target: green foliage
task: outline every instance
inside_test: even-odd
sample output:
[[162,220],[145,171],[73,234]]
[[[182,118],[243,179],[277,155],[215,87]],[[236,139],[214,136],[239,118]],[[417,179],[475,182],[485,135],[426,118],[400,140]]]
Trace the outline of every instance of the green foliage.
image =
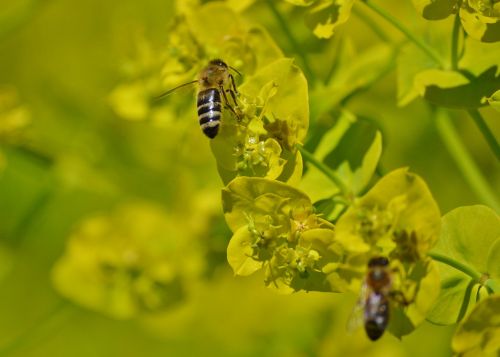
[[455,0],[412,0],[415,6],[422,16],[429,20],[440,20],[458,12],[463,26],[468,35],[477,40],[484,42],[493,42],[500,41],[500,3],[496,0],[489,0],[485,1],[479,0],[467,0],[463,1]]
[[[342,182],[346,184],[350,194],[359,195],[367,186],[375,172],[382,150],[382,142],[381,133],[365,122],[357,120],[353,114],[348,112],[342,112],[333,127],[323,135],[314,153],[315,158],[334,170]],[[315,167],[310,167],[300,184],[300,188],[309,193],[313,202],[330,198],[339,194],[339,188],[334,185]],[[356,147],[352,148],[352,142],[359,143]]]
[[497,75],[497,67],[492,67],[478,76],[468,75],[453,71],[447,71],[432,69],[426,70],[419,73],[414,77],[414,82],[420,95],[433,104],[448,108],[459,109],[471,109],[480,107],[488,103],[484,99],[492,94],[496,89],[500,87],[500,75]]
[[478,276],[473,277],[445,264],[439,264],[439,268],[442,282],[442,289],[438,299],[428,318],[432,322],[440,324],[452,324],[460,321],[469,310],[481,299],[485,298],[488,294],[487,288],[483,285],[486,279],[500,279],[499,263],[500,257],[499,243],[500,239],[500,219],[496,213],[488,207],[478,205],[476,206],[460,207],[446,214],[442,219],[442,231],[434,252],[444,254],[458,261],[463,262],[474,271],[476,271]]
[[361,53],[357,53],[347,44],[342,44],[342,50],[347,52],[345,61],[341,59],[336,58],[337,63],[332,66],[336,71],[325,85],[318,84],[311,93],[310,103],[311,109],[311,117],[317,118],[330,112],[335,109],[338,105],[356,93],[361,91],[368,87],[393,67],[394,61],[394,49],[390,46],[382,44],[375,45],[366,50]]
[[432,20],[440,20],[446,18],[452,14],[457,13],[459,4],[459,0],[412,0],[413,3],[417,10],[425,19]]
[[473,0],[464,1],[460,10],[460,16],[462,24],[466,32],[473,38],[485,42],[495,42],[500,41],[500,2],[496,0],[487,1]]
[[500,112],[500,90],[498,90],[490,96],[487,100],[490,106],[491,106],[496,110]]
[[500,348],[500,322],[498,318],[500,310],[500,295],[495,295],[485,299],[475,306],[471,313],[462,320],[458,326],[452,341],[453,350],[457,353],[466,356],[493,356],[497,355]]
[[[465,29],[471,37],[464,36],[464,40],[460,41],[460,28],[453,33],[454,46],[451,61],[451,66],[444,68],[433,58],[429,56],[413,45],[407,45],[398,57],[398,105],[405,105],[420,95],[434,105],[455,109],[473,109],[488,105],[494,106],[494,101],[488,100],[500,86],[500,79],[497,59],[500,55],[498,43],[484,43],[499,41],[500,37],[496,40],[492,40],[493,32],[488,32],[495,27],[492,23],[500,20],[486,20],[479,12],[486,14],[495,14],[493,7],[499,7],[500,3],[496,4],[484,2],[463,1],[459,12]],[[419,1],[415,0],[414,4],[426,19],[433,20],[442,19],[458,11],[459,1]],[[477,22],[485,26],[482,30],[477,26],[471,22]],[[476,41],[481,38],[483,43]],[[493,6],[489,11],[487,6]],[[457,48],[461,42],[462,48]]]
[[402,106],[406,105],[419,96],[422,89],[417,87],[416,82],[416,76],[425,71],[431,69],[438,67],[439,65],[436,61],[428,56],[412,44],[406,44],[398,54],[397,61],[397,95],[398,105]]
[[353,0],[284,0],[294,5],[304,7],[311,7],[307,12],[305,19],[306,24],[311,30],[315,36],[321,39],[328,39],[332,37],[337,28],[346,22],[349,18],[351,13],[351,9],[355,1]]
[[[396,2],[340,0],[223,0],[151,1],[140,4],[126,0],[117,7],[97,1],[51,4],[50,11],[36,12],[44,1],[24,0],[0,9],[1,64],[6,70],[1,80],[15,85],[0,89],[0,267],[1,354],[85,356],[89,347],[97,354],[259,356],[294,355],[342,356],[349,355],[450,355],[496,355],[499,349],[500,225],[497,212],[485,206],[459,207],[441,218],[437,201],[444,211],[477,200],[495,207],[499,174],[494,156],[500,153],[496,137],[500,85],[499,1],[413,0],[417,12]],[[218,136],[209,141],[198,128],[195,98],[200,71],[215,57],[229,64],[237,85],[235,113],[224,106]],[[358,306],[366,307],[366,294],[382,294],[389,300],[389,333],[403,341],[387,337],[373,345],[361,330],[347,337],[344,325],[354,302],[343,292],[358,295]],[[388,257],[387,280],[377,287],[371,258]],[[50,304],[66,306],[76,317],[65,321],[58,312],[45,312]],[[478,134],[463,117],[468,111],[490,148],[477,140]],[[158,95],[178,86],[183,87],[158,101]],[[451,329],[439,325],[459,324],[450,345]],[[99,337],[102,348],[86,345]],[[403,165],[411,166],[420,176],[405,168],[392,170]],[[266,286],[287,296],[270,293],[261,286]],[[222,213],[218,195],[222,185]],[[443,152],[439,134],[449,152]]]

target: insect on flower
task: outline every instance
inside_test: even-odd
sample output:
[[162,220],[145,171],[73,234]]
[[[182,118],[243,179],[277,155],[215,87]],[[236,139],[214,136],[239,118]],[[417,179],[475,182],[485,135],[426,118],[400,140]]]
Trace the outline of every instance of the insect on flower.
[[[224,101],[224,104],[239,120],[240,116],[237,111],[238,107],[236,96],[238,94],[233,75],[228,71],[230,69],[241,75],[238,71],[224,62],[220,59],[213,59],[205,66],[199,74],[198,79],[178,86],[158,96],[157,99],[163,98],[179,88],[196,83],[198,83],[199,87],[197,98],[197,108],[199,124],[204,134],[212,139],[218,134],[221,119],[222,109],[221,97]],[[230,104],[226,93],[229,93],[234,104],[234,107]]]
[[360,323],[363,323],[367,336],[374,341],[380,338],[383,334],[389,322],[389,313],[391,289],[392,282],[388,259],[384,257],[375,257],[370,259],[368,266],[368,270],[362,286],[358,301],[348,322],[348,330],[354,330]]

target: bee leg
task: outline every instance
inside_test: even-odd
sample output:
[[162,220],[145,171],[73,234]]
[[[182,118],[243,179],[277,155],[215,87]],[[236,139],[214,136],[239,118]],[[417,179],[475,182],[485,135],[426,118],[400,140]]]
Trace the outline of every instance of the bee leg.
[[236,100],[236,96],[234,91],[230,89],[227,89],[226,92],[230,93],[231,96],[236,107],[238,107],[238,104]]
[[229,77],[231,81],[232,89],[229,89],[227,90],[231,95],[237,109],[239,107],[237,102],[236,98],[239,94],[239,93],[235,84],[235,82],[234,78],[232,74],[229,74]]
[[415,297],[413,297],[410,299],[409,299],[405,296],[403,292],[399,291],[393,291],[395,290],[391,291],[390,292],[389,294],[392,300],[404,306],[408,306],[409,305],[414,301]]
[[230,77],[232,88],[233,93],[234,91],[233,95],[234,94],[238,95],[239,94],[235,84],[235,82],[234,78],[232,74],[229,74],[229,79]]
[[221,85],[219,90],[222,94],[224,99],[225,105],[226,107],[234,113],[238,120],[238,121],[241,120],[240,116],[236,111],[229,103],[226,93],[223,87]]

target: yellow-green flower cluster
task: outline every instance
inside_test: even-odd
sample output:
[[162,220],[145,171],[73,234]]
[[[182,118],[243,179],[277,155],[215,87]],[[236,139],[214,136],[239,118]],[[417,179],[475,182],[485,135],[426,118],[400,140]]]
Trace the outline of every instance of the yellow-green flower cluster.
[[265,284],[286,292],[302,290],[331,291],[339,291],[340,287],[330,282],[324,271],[325,266],[340,259],[341,250],[336,243],[333,225],[315,214],[309,198],[302,192],[292,187],[274,180],[260,178],[238,177],[223,189],[223,203],[226,220],[234,234],[228,247],[228,260],[236,275],[249,275],[262,268],[265,270]]
[[[391,326],[398,326],[398,329],[392,329],[393,334],[400,335],[407,333],[400,330],[401,323],[410,331],[417,325],[422,322],[439,293],[440,281],[435,263],[426,255],[438,240],[440,229],[440,214],[439,209],[425,183],[421,178],[405,169],[399,169],[385,176],[365,195],[357,200],[339,219],[336,226],[337,238],[348,254],[355,257],[353,269],[365,267],[372,256],[384,256],[389,258],[392,274],[392,291],[400,297],[394,301],[394,308],[402,310],[402,314],[397,313],[391,321]],[[352,288],[357,289],[356,284]]]
[[161,208],[155,205],[140,203],[131,203],[119,207],[109,214],[96,215],[85,220],[71,236],[65,253],[53,268],[53,279],[56,289],[64,296],[84,306],[117,318],[130,318],[144,314],[162,311],[183,300],[188,289],[188,282],[198,276],[202,268],[200,252],[191,246],[197,242],[192,240],[192,235],[175,224],[176,218],[170,216]]

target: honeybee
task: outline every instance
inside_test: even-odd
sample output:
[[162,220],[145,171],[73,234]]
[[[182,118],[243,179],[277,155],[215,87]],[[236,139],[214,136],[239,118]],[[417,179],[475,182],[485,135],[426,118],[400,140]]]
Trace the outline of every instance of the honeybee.
[[369,260],[368,265],[368,270],[363,283],[358,301],[349,321],[348,329],[352,330],[358,325],[360,320],[364,325],[367,336],[373,341],[379,339],[383,334],[388,324],[390,315],[390,299],[392,282],[388,259],[384,257],[374,257]]
[[[228,71],[231,69],[241,75],[237,70],[230,66],[220,59],[214,59],[209,62],[207,66],[202,69],[198,75],[198,79],[191,82],[185,83],[166,92],[157,97],[157,99],[164,97],[179,88],[191,84],[198,83],[199,89],[197,95],[197,109],[199,124],[204,134],[211,139],[215,138],[219,130],[222,112],[222,99],[224,100],[224,104],[239,120],[240,116],[237,111],[238,107],[236,96],[238,94],[233,75]],[[230,104],[226,93],[229,93],[234,104],[234,107]]]

